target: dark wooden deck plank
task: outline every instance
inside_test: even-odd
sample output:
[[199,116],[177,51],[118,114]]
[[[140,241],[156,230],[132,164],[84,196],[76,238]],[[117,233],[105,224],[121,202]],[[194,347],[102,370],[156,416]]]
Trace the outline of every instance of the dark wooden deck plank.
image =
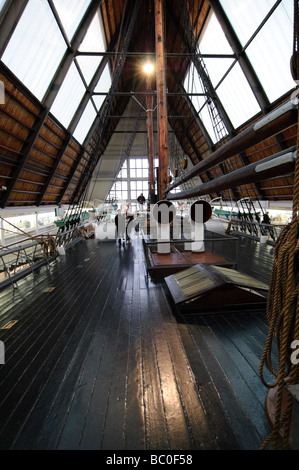
[[[27,395],[31,392],[35,395],[34,383],[39,388],[41,383],[46,380],[45,387],[50,384],[52,389],[53,383],[58,386],[65,381],[65,377],[72,360],[76,365],[76,357],[74,354],[74,348],[80,340],[82,336],[82,329],[84,325],[89,316],[83,317],[81,312],[88,311],[88,304],[85,297],[80,294],[80,284],[82,287],[82,279],[80,275],[77,279],[78,283],[72,285],[68,282],[65,286],[66,291],[69,293],[72,289],[76,296],[73,300],[76,301],[76,311],[73,303],[65,304],[65,311],[63,317],[58,309],[57,312],[57,305],[53,302],[53,308],[49,309],[47,318],[49,322],[50,331],[47,335],[47,329],[41,330],[38,342],[34,342],[34,346],[38,349],[38,354],[30,361],[25,353],[25,362],[29,363],[32,370],[26,369],[26,378],[32,382],[31,389],[28,384]],[[61,370],[63,375],[57,380],[53,380],[53,367],[55,372]],[[93,293],[93,285],[89,284],[90,290],[85,289],[85,294]],[[32,354],[32,349],[29,345],[33,338],[28,338],[28,344],[29,348],[28,355]],[[46,402],[49,407],[52,402],[47,399],[42,408],[47,410]],[[50,382],[45,374],[50,374],[52,380]],[[66,363],[62,362],[64,358],[63,354],[65,354],[67,359]],[[29,436],[29,441],[32,446],[32,437]],[[26,406],[22,406],[21,409],[26,410]],[[54,290],[50,295],[54,297]],[[77,363],[80,364],[80,355]],[[16,363],[20,368],[20,362]],[[39,357],[39,363],[36,362]],[[77,377],[77,371],[74,376]],[[86,326],[89,327],[88,321]],[[53,336],[57,333],[57,337]],[[69,392],[65,396],[69,396]],[[55,328],[52,327],[55,323]]]
[[142,319],[141,340],[142,338],[142,363],[144,404],[146,439],[146,449],[169,449],[169,440],[168,425],[164,410],[164,403],[162,391],[160,386],[159,367],[157,359],[155,340],[152,329],[153,325],[150,312],[154,312],[154,306],[151,302],[150,294],[151,290],[142,292],[141,301],[141,308],[140,312]]
[[[261,416],[264,403],[264,398],[265,390],[257,374],[260,362],[259,359],[248,345],[244,342],[237,329],[235,328],[233,318],[232,318],[230,322],[228,316],[217,318],[206,318],[206,322],[211,328],[217,338],[225,349],[231,360],[236,366],[244,383],[248,388],[248,394],[251,396],[255,403],[255,408],[260,408],[258,414],[256,415]],[[259,424],[257,427],[261,429],[264,423]],[[249,398],[247,400],[250,407],[250,402]]]
[[187,425],[190,430],[190,434],[191,444],[194,449],[203,449],[207,448],[212,449],[216,448],[214,435],[210,428],[207,417],[196,386],[196,381],[183,345],[176,322],[169,308],[164,292],[158,291],[158,304],[164,306],[162,310],[164,319],[163,324],[163,329],[160,334],[164,336],[173,366],[175,376],[176,384],[180,398],[181,405],[183,409],[185,420]]
[[[48,445],[52,448],[76,448],[79,444],[84,424],[88,413],[92,395],[96,389],[95,383],[100,373],[100,379],[104,392],[109,382],[109,371],[111,374],[111,362],[103,356],[108,338],[108,350],[106,354],[109,358],[114,346],[115,333],[108,337],[107,331],[112,326],[114,333],[117,326],[118,314],[118,305],[114,311],[109,294],[115,287],[114,279],[115,267],[114,262],[110,270],[98,281],[99,287],[89,306],[87,302],[84,313],[85,322],[84,329],[77,328],[76,337],[77,343],[72,346],[75,350],[72,358],[68,358],[69,362],[67,373],[63,379],[62,383],[44,427],[42,436],[39,440],[39,447],[43,448]],[[97,413],[98,423],[97,428],[93,428],[95,449],[99,448],[101,438],[101,434],[96,432],[103,424],[100,418],[104,416],[107,393],[99,394],[103,401],[98,403]],[[56,429],[55,442],[51,443],[51,439],[53,435],[53,428]],[[108,283],[100,288],[104,278]],[[73,431],[68,433],[70,426],[73,426]],[[80,400],[83,400],[84,406],[80,406]],[[64,443],[68,438],[68,444]],[[78,412],[78,402],[80,411]],[[58,423],[57,415],[60,419]]]
[[[270,430],[266,422],[265,416],[263,415],[266,392],[257,374],[259,363],[255,361],[256,356],[250,358],[251,364],[248,363],[244,355],[244,345],[238,337],[233,335],[232,329],[228,329],[226,333],[223,330],[219,321],[214,319],[206,319],[207,323],[211,328],[212,334],[210,340],[213,349],[221,366],[225,371],[227,378],[230,382],[233,389],[237,395],[242,397],[242,404],[261,438],[266,435]],[[218,349],[218,342],[221,342],[221,348]]]
[[[230,379],[227,375],[226,368],[234,370],[234,363],[231,363],[220,343],[217,342],[207,326],[203,323],[199,329],[198,324],[188,326],[191,334],[198,350],[205,364],[209,374],[209,379],[217,392],[218,397],[232,429],[238,444],[237,448],[242,449],[250,450],[258,448],[261,442],[261,438],[250,418],[250,414],[245,413],[242,399],[234,388]],[[218,361],[221,359],[222,364]]]
[[[196,382],[195,386],[198,391],[201,403],[211,430],[215,439],[215,445],[217,449],[236,450],[240,449],[240,445],[232,429],[232,424],[227,413],[224,405],[219,397],[219,392],[215,384],[209,367],[213,367],[215,374],[217,374],[217,369],[214,362],[206,361],[205,350],[205,346],[199,338],[201,345],[201,350],[197,345],[197,338],[198,334],[196,327],[193,336],[192,327],[182,322],[179,326],[180,335],[186,352],[188,356],[189,363]],[[206,449],[210,449],[209,445]],[[211,353],[208,350],[208,355]]]
[[159,308],[161,305],[157,296],[156,288],[149,291],[150,297],[151,313],[150,318],[152,325],[152,334],[155,344],[155,351],[161,389],[163,400],[163,405],[167,427],[168,436],[170,449],[190,449],[192,445],[181,401],[181,398],[177,384],[174,368],[167,341],[169,332],[165,333],[161,319],[161,315],[163,311],[163,304],[161,310]]
[[[216,318],[195,316],[183,318],[174,311],[163,282],[151,279],[146,272],[141,241],[137,240],[128,246],[90,240],[81,242],[68,251],[66,256],[52,266],[41,268],[39,276],[34,275],[20,281],[18,290],[8,289],[0,294],[1,305],[0,326],[13,319],[19,320],[10,330],[0,330],[0,340],[5,342],[6,364],[0,367],[0,449],[84,449],[121,450],[258,449],[267,431],[263,403],[265,392],[258,380],[257,369],[267,332],[267,325],[263,316],[234,313]],[[252,245],[252,251],[258,257],[257,245]],[[266,267],[261,272],[262,277],[268,276]]]

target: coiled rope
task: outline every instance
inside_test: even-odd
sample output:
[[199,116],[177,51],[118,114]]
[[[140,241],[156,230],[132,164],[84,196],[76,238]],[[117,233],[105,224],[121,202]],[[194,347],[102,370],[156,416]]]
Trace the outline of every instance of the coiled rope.
[[[269,388],[276,388],[275,416],[272,431],[261,445],[261,449],[265,449],[272,441],[272,449],[282,448],[286,449],[290,447],[290,433],[292,418],[292,398],[288,392],[285,396],[285,384],[296,385],[299,380],[299,364],[292,363],[291,358],[292,351],[291,346],[293,341],[299,340],[299,159],[297,155],[294,176],[293,203],[292,219],[290,224],[284,229],[275,245],[273,265],[267,301],[267,320],[269,324],[269,330],[263,354],[261,359],[259,373],[263,384]],[[299,78],[298,47],[299,41],[298,28],[299,0],[294,0],[294,53],[292,58],[296,73],[295,78]],[[276,379],[272,385],[265,382],[263,375],[264,365]],[[278,354],[278,361],[276,371],[272,361],[272,345],[276,339]],[[298,154],[299,134],[299,105],[298,108],[297,147]]]

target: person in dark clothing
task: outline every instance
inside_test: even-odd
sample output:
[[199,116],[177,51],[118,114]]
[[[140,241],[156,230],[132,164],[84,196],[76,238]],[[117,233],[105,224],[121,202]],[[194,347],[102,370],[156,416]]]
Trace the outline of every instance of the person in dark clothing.
[[115,221],[114,219],[116,230],[116,238],[118,239],[118,243],[120,244],[122,239],[125,240],[126,226],[126,218],[125,214],[121,213],[120,209],[115,217]]
[[143,205],[145,204],[145,200],[146,201],[144,196],[142,192],[138,197],[137,200],[138,203],[141,210],[143,209]]
[[130,224],[134,219],[134,218],[133,214],[132,214],[127,211],[126,214],[126,240],[127,244],[130,243],[131,240],[130,235],[131,229],[132,231],[132,226]]
[[269,214],[268,212],[264,214],[263,218],[262,223],[270,225],[271,223],[270,216],[269,218]]
[[[274,241],[275,239],[275,233],[272,227],[264,227],[264,230],[265,234],[269,233],[269,234]],[[267,225],[271,225],[271,220],[269,216],[269,214],[268,212],[264,214],[263,218],[262,223]]]

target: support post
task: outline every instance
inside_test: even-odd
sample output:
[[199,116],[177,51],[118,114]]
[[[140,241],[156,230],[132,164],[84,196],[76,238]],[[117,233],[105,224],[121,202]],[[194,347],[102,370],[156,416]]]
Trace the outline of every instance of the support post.
[[158,185],[158,199],[162,200],[164,197],[165,190],[168,184],[167,182],[168,174],[168,127],[166,93],[165,64],[164,37],[164,19],[163,8],[164,4],[163,0],[155,0],[155,27],[156,49],[156,66],[157,98],[157,117],[158,139],[159,176]]
[[[154,156],[153,133],[153,95],[148,94],[146,98],[147,114],[147,123],[148,145],[149,172],[149,200],[150,204],[155,203],[155,190],[154,167]],[[147,91],[151,91],[151,77],[147,75],[146,82]]]

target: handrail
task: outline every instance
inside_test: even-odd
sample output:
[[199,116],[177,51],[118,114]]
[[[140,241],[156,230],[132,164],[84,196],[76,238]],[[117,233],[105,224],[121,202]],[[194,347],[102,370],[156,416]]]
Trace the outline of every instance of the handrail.
[[58,252],[54,254],[48,253],[46,241],[51,239],[55,247],[65,247],[66,249],[77,240],[83,239],[80,235],[80,229],[83,229],[87,224],[85,223],[58,234],[54,234],[44,233],[40,239],[31,239],[34,241],[28,242],[29,239],[21,240],[13,249],[10,244],[9,247],[2,247],[0,250],[0,272],[5,273],[4,278],[0,283],[0,289],[5,287],[10,284],[15,288],[17,280],[23,277],[44,265],[46,265],[53,261],[57,258]]

